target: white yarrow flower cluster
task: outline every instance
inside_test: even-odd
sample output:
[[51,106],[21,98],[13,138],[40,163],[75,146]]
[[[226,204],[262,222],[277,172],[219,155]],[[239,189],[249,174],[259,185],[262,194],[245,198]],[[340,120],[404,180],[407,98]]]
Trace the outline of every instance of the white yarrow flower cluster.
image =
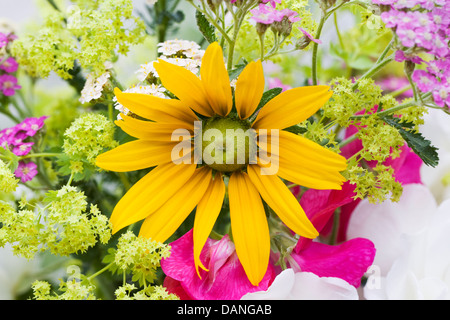
[[[165,90],[162,86],[153,84],[149,84],[151,85],[143,86],[134,86],[123,91],[125,93],[137,93],[146,94],[154,96],[161,98],[166,98],[165,93],[164,95]],[[122,114],[128,115],[130,111],[121,104],[118,102],[116,97],[113,98],[113,99],[115,107],[120,113],[117,117],[118,120],[122,120],[121,115]]]
[[110,77],[110,72],[106,72],[97,78],[94,78],[93,74],[88,75],[84,86],[81,92],[81,96],[79,100],[82,104],[87,103],[93,100],[99,99],[102,95],[103,88],[108,81]]
[[[158,44],[158,52],[162,54],[159,58],[168,62],[185,68],[195,74],[198,73],[202,58],[204,54],[204,50],[201,50],[199,45],[193,41],[181,40],[170,40]],[[138,80],[142,82],[148,79],[159,77],[153,65],[156,61],[152,61],[145,64],[142,64],[136,72]]]

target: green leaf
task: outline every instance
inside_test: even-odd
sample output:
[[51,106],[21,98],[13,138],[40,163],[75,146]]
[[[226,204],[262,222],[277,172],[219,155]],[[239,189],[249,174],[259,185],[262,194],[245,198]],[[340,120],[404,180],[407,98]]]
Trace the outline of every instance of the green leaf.
[[432,145],[430,141],[424,138],[421,133],[413,130],[414,124],[410,122],[401,122],[401,118],[395,118],[391,115],[387,116],[382,116],[381,119],[393,127],[397,129],[410,148],[422,159],[425,164],[432,167],[436,167],[439,161],[439,157],[437,151],[439,149]]
[[277,88],[279,87],[270,89],[263,93],[261,100],[257,108],[258,111],[261,108],[271,100],[281,93],[284,90],[281,88]]
[[247,63],[243,63],[243,64],[236,65],[236,68],[232,70],[229,71],[229,76],[230,80],[232,80],[236,79],[247,65]]
[[197,11],[196,12],[196,19],[199,30],[207,41],[210,43],[216,42],[217,40],[215,32],[215,29],[209,22],[201,12]]
[[360,56],[358,57],[349,59],[349,66],[355,69],[361,70],[365,70],[370,68],[373,64],[374,62],[367,56]]

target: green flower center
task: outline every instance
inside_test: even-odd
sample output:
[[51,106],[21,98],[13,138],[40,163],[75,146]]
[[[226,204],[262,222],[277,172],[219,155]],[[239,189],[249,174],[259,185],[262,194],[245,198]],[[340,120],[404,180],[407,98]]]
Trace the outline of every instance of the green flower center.
[[256,152],[256,135],[255,130],[251,129],[251,125],[248,121],[233,117],[213,117],[203,123],[202,134],[202,161],[213,169],[222,172],[232,172],[243,169],[249,164]]

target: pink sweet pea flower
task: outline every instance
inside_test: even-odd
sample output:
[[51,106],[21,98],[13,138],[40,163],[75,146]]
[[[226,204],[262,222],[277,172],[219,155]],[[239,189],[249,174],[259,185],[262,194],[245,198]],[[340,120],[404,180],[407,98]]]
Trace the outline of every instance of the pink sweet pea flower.
[[202,251],[200,258],[204,266],[210,271],[199,270],[201,279],[197,273],[195,266],[193,252],[193,232],[192,230],[170,244],[171,248],[171,256],[161,261],[161,267],[166,277],[164,281],[164,285],[169,292],[176,294],[182,299],[191,300],[237,300],[247,293],[265,290],[269,287],[275,277],[275,272],[270,264],[264,277],[257,287],[253,286],[248,279],[242,266],[237,256],[234,245],[227,234],[220,240],[208,239]]
[[[375,249],[372,242],[366,239],[360,238],[343,242],[337,245],[329,245],[301,237],[298,242],[291,255],[295,262],[290,261],[292,268],[307,272],[311,272],[320,277],[333,277],[342,279],[355,287],[359,287],[361,279],[368,267],[372,264],[375,254]],[[329,226],[336,209],[354,202],[354,186],[347,182],[343,185],[342,190],[319,190],[309,189],[303,194],[300,202],[302,207],[310,220],[318,231],[323,235],[328,234],[331,228]]]
[[38,172],[37,170],[37,166],[34,162],[30,162],[26,163],[22,161],[20,161],[17,169],[16,169],[14,173],[15,173],[16,177],[20,178],[23,183],[31,180],[36,176]]

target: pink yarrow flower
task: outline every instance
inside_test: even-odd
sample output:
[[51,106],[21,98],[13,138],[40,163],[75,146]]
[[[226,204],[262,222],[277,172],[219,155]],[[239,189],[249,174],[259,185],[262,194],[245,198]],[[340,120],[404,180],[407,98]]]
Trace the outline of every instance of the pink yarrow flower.
[[171,256],[161,261],[161,267],[166,277],[164,281],[164,285],[169,292],[176,294],[183,300],[237,300],[247,293],[265,290],[269,287],[275,277],[275,273],[273,268],[270,264],[264,277],[258,286],[253,286],[248,279],[242,266],[237,256],[234,245],[227,234],[220,240],[208,239],[204,247],[200,256],[202,263],[209,271],[200,270],[198,275],[195,266],[193,252],[193,230],[192,230],[170,244],[171,248]]

